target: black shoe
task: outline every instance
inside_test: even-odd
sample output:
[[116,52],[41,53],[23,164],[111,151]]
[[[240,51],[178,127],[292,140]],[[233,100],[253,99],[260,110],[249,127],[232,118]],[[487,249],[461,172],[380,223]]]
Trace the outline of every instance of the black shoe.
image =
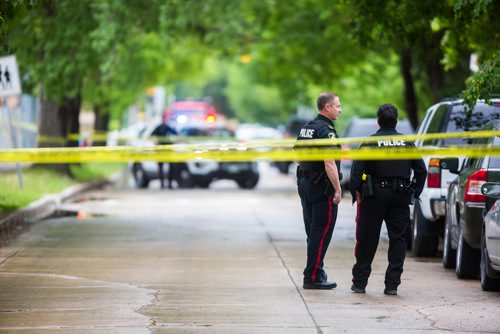
[[323,282],[304,282],[303,284],[303,288],[306,289],[323,289],[327,290],[329,289],[333,289],[337,287],[337,283],[335,282],[321,281]]
[[390,295],[393,296],[397,295],[397,289],[395,288],[387,288],[387,286],[384,290],[384,294],[386,295]]
[[358,287],[354,284],[352,284],[351,289],[353,292],[358,293],[366,293],[365,288]]

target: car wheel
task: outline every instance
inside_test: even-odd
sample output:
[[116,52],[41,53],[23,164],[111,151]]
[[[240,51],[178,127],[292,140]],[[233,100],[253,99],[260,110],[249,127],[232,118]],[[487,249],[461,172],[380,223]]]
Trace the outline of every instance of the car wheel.
[[194,179],[192,175],[185,164],[178,166],[176,172],[175,179],[177,182],[179,188],[193,188],[194,186]]
[[429,225],[433,223],[429,221],[423,216],[420,207],[418,203],[416,203],[414,209],[414,215],[412,223],[412,251],[414,256],[421,257],[427,256],[428,257],[436,256],[437,252],[438,244],[438,237],[436,236],[426,234],[426,231],[431,230]]
[[210,185],[212,181],[212,178],[206,177],[199,177],[201,178],[197,178],[196,182],[195,182],[198,187],[205,189],[209,188]]
[[246,174],[243,176],[239,177],[236,181],[239,187],[243,189],[251,189],[255,188],[259,180],[259,174]]
[[278,168],[281,173],[287,175],[289,171],[289,167],[291,163],[283,161],[279,163]]
[[490,277],[489,273],[492,273],[494,270],[491,266],[487,249],[486,244],[485,233],[485,229],[483,224],[481,239],[481,255],[480,270],[480,274],[481,286],[484,291],[500,291],[500,279]]
[[136,186],[139,188],[147,188],[149,184],[150,181],[146,175],[146,174],[143,169],[141,164],[137,163],[133,165],[133,175],[135,182]]
[[470,279],[477,278],[479,274],[480,265],[480,251],[473,248],[468,245],[463,236],[462,230],[460,230],[457,250],[456,253],[456,273],[458,278],[465,279]]
[[450,232],[451,224],[451,220],[453,217],[452,213],[446,215],[445,222],[444,232],[443,253],[443,259],[442,261],[444,268],[453,269],[456,265],[456,250],[452,249],[451,236],[451,230]]

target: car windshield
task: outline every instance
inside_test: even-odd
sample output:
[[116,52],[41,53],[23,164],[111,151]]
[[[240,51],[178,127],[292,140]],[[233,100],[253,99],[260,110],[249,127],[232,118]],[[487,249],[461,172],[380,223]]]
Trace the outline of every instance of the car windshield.
[[205,129],[199,128],[184,128],[178,133],[182,136],[191,137],[206,137],[229,138],[233,138],[235,134],[231,131],[227,129],[223,128],[209,128]]
[[[474,131],[481,130],[489,121],[500,120],[500,107],[497,105],[477,105],[471,114],[465,114],[463,105],[455,105],[451,111],[448,118],[447,125],[443,132],[451,133],[452,132]],[[463,138],[450,138],[442,141],[442,146],[464,146],[472,144],[473,139]]]

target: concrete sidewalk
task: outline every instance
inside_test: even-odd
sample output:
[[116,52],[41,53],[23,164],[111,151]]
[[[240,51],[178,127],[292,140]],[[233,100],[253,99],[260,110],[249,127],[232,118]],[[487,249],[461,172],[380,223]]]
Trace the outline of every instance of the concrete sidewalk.
[[330,278],[340,284],[334,291],[302,290],[302,272],[305,261],[305,238],[296,191],[283,190],[239,191],[232,188],[228,190],[163,190],[133,191],[125,189],[89,192],[77,202],[63,204],[64,209],[85,211],[89,218],[81,220],[71,217],[43,220],[8,247],[0,248],[0,333],[289,333],[497,333],[500,325],[497,313],[500,296],[481,292],[478,280],[458,280],[452,271],[443,269],[438,259],[407,259],[399,296],[391,297],[383,295],[383,277],[387,261],[387,243],[381,242],[373,267],[372,275],[365,295],[352,294],[350,290],[354,240],[354,209],[347,198],[342,202],[332,244],[324,262]]

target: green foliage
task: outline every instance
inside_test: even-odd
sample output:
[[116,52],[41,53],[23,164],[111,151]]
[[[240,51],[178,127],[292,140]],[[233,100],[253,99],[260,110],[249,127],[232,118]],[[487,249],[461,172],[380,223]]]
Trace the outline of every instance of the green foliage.
[[23,173],[24,189],[20,189],[16,172],[4,173],[0,174],[0,188],[2,191],[0,194],[0,214],[23,207],[47,194],[56,193],[61,191],[65,188],[72,184],[72,180],[68,177],[42,167],[31,168],[23,169]]
[[464,103],[469,107],[468,110],[472,111],[476,103],[477,99],[484,98],[488,99],[492,95],[500,90],[500,51],[481,66],[481,70],[475,75],[468,79],[467,84],[467,89],[460,95],[464,99]]
[[87,163],[85,164],[78,164],[70,165],[71,174],[73,179],[76,181],[84,182],[89,181],[100,180],[105,179],[109,177],[114,173],[127,168],[127,165],[123,163]]
[[16,172],[8,172],[0,174],[0,188],[2,191],[0,194],[0,215],[23,207],[47,194],[52,194],[60,192],[69,186],[79,182],[101,180],[110,177],[113,173],[126,168],[126,164],[117,163],[115,164],[107,164],[87,163],[89,164],[70,165],[71,171],[74,175],[73,180],[67,176],[41,166],[26,168],[23,169],[24,190],[20,188]]

